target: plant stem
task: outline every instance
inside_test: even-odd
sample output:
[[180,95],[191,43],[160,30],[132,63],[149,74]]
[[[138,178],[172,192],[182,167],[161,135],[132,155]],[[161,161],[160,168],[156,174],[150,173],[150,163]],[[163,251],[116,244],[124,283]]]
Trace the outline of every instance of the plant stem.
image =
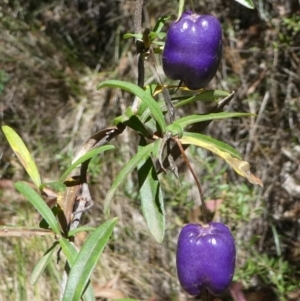
[[[137,83],[139,87],[143,87],[144,85],[144,76],[145,72],[144,67],[144,52],[143,54],[144,46],[143,41],[140,40],[136,38],[135,40],[136,44],[136,48],[138,65],[138,74]],[[135,0],[134,21],[134,28],[135,34],[140,34],[142,31],[142,16],[143,4],[143,0]],[[139,98],[135,96],[132,106],[133,111],[137,111],[138,110],[139,102]]]
[[185,151],[180,141],[177,137],[172,137],[172,140],[174,140],[178,146],[179,149],[187,166],[191,173],[194,179],[198,189],[200,197],[201,209],[203,216],[203,220],[204,224],[207,224],[207,209],[204,201],[204,197],[200,182],[197,177],[185,153]]
[[134,19],[134,30],[136,34],[137,34],[141,33],[142,15],[143,4],[143,0],[136,0],[135,2]]

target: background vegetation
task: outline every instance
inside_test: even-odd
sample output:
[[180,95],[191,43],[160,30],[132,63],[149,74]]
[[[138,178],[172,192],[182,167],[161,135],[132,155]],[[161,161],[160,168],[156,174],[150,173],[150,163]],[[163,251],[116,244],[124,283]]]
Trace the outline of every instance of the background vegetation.
[[[224,50],[221,65],[211,87],[237,92],[227,110],[256,113],[257,117],[214,122],[207,128],[207,134],[225,141],[238,149],[264,183],[264,189],[253,187],[240,178],[220,160],[207,152],[191,147],[188,153],[202,183],[212,219],[227,223],[234,233],[238,249],[237,270],[231,290],[223,300],[299,300],[300,262],[300,92],[300,9],[298,0],[255,1],[256,9],[251,11],[232,1],[223,0],[195,1],[195,11],[215,14],[222,22],[224,33]],[[68,165],[75,151],[92,133],[103,128],[132,101],[132,96],[118,90],[96,90],[97,83],[105,79],[117,78],[135,81],[136,65],[133,40],[122,40],[123,33],[133,31],[133,1],[99,1],[79,0],[21,1],[3,1],[0,7],[0,104],[1,124],[12,126],[22,137],[33,154],[45,181],[51,182],[57,178],[62,168]],[[195,203],[193,182],[183,166],[180,170],[181,189],[172,175],[163,175],[167,218],[166,238],[162,245],[158,245],[149,234],[139,208],[136,179],[134,174],[118,193],[111,211],[119,220],[108,247],[105,251],[93,276],[93,284],[98,300],[115,299],[127,296],[143,300],[192,300],[181,291],[176,276],[174,254],[178,233],[183,223],[199,220],[199,204]],[[29,285],[29,277],[34,266],[49,244],[48,238],[30,237],[12,237],[0,239],[0,300],[57,300],[62,267],[53,262],[35,287]],[[32,226],[40,219],[31,206],[14,191],[12,181],[28,178],[1,133],[0,140],[0,224]],[[127,131],[115,141],[117,151],[101,156],[91,163],[90,176],[94,206],[85,216],[82,222],[89,225],[97,225],[104,221],[103,200],[113,178],[132,154],[131,141],[138,138]],[[177,1],[147,1],[144,16],[145,27],[152,27],[159,16],[176,13]],[[147,79],[149,83],[157,75],[149,62]],[[203,104],[189,109],[199,112],[208,110]],[[75,242],[81,245],[86,235],[80,234]]]

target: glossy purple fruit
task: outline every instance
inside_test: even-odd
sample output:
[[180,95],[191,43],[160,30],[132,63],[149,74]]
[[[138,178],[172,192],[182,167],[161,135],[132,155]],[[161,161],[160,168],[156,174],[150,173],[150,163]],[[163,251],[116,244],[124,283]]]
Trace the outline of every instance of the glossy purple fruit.
[[234,272],[236,253],[234,239],[228,227],[222,223],[212,222],[204,226],[197,224],[188,224],[182,228],[181,232],[178,239],[177,252],[176,256],[177,272],[180,283],[184,290],[191,295],[198,295],[206,288],[214,295],[219,295],[226,291],[231,283]]
[[202,88],[208,84],[214,76],[218,68],[221,57],[222,49],[222,28],[218,19],[211,15],[198,15],[188,11],[183,13],[179,21],[172,23],[168,31],[162,56],[163,69],[167,77],[174,80],[181,80],[189,89],[194,90]]

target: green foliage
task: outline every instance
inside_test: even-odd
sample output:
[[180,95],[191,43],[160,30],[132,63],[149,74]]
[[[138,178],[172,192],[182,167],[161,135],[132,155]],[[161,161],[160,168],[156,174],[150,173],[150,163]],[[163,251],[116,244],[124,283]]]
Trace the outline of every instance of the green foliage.
[[287,49],[296,45],[297,45],[297,41],[299,40],[300,27],[299,22],[300,24],[300,19],[299,15],[294,14],[291,16],[287,17],[283,17],[282,20],[278,29],[278,36],[280,43],[275,43],[274,45],[276,48],[281,47],[287,47]]
[[64,182],[64,181],[69,174],[77,167],[83,163],[91,159],[97,155],[107,150],[115,149],[114,148],[114,146],[110,145],[106,145],[92,150],[88,152],[73,163],[70,165],[60,178],[59,180],[60,182]]
[[[267,285],[274,288],[274,291],[281,301],[286,301],[288,293],[294,291],[297,287],[298,283],[296,281],[297,270],[282,258],[279,245],[282,239],[278,237],[274,226],[272,226],[274,237],[274,244],[277,250],[277,256],[271,256],[257,251],[257,247],[260,237],[252,235],[250,240],[239,241],[239,254],[238,258],[244,263],[237,267],[233,281],[238,281],[242,283],[245,288],[251,287],[254,279],[258,277],[261,280]],[[265,209],[264,199],[258,197],[256,189],[250,189],[247,185],[243,184],[236,186],[229,184],[219,184],[219,196],[223,200],[220,210],[221,214],[228,220],[233,231],[234,235],[240,235],[239,230],[244,228],[247,224],[252,223],[260,217]]]
[[[88,285],[89,279],[92,272],[100,256],[110,237],[117,220],[118,219],[114,218],[104,223],[97,228],[95,230],[89,237],[81,249],[77,256],[69,255],[68,259],[71,266],[71,269],[66,287],[62,301],[77,301],[81,299],[81,297],[85,290],[86,285]],[[62,237],[59,242],[63,250],[70,249],[72,248],[70,242]],[[89,296],[87,296],[86,300],[94,300],[90,296],[89,290],[87,288],[86,294],[89,293]],[[74,254],[75,248],[70,253],[66,250],[65,254]]]
[[[163,241],[165,230],[165,213],[163,196],[161,186],[151,157],[149,157],[138,165],[138,174],[140,194],[141,204],[142,211],[150,231],[154,238],[160,243]],[[140,148],[146,147],[146,141],[142,139],[141,143]]]
[[50,208],[46,205],[44,201],[38,193],[34,190],[27,184],[23,182],[17,182],[16,184],[15,182],[15,187],[36,209],[42,216],[45,219],[49,226],[55,234],[60,234],[60,228],[58,223],[53,213]]
[[[242,282],[245,288],[251,287],[252,279],[258,277],[262,279],[264,283],[274,288],[274,291],[281,301],[288,301],[288,293],[295,291],[298,287],[298,283],[296,280],[297,270],[286,261],[285,261],[280,257],[271,257],[265,254],[260,254],[250,245],[245,246],[245,250],[248,250],[247,254],[247,258],[244,265],[236,270],[234,280]],[[299,271],[298,274],[299,277]]]
[[[68,261],[68,266],[73,267],[78,255],[78,253],[74,246],[70,243],[67,239],[61,238],[59,243]],[[87,286],[83,294],[81,292],[80,297],[82,294],[83,299],[86,301],[90,301],[95,299],[93,291],[90,283],[87,283]],[[85,276],[80,279],[85,283],[88,282],[88,278],[86,274]],[[78,295],[78,293],[74,295],[71,293],[70,300]],[[78,262],[79,265],[83,260],[79,261]],[[65,293],[63,297],[64,299],[65,297]],[[82,288],[79,289],[82,290]]]
[[294,15],[290,17],[284,17],[282,21],[285,26],[287,27],[287,29],[292,31],[292,35],[295,35],[300,32],[300,16],[298,15]]
[[166,132],[166,123],[164,119],[163,115],[157,103],[154,98],[138,86],[132,83],[124,82],[115,80],[111,80],[109,81],[105,81],[99,84],[97,88],[99,89],[104,87],[108,87],[119,88],[127,91],[130,92],[138,97],[141,101],[141,103],[139,107],[138,115],[142,115],[148,108],[151,113],[153,118],[159,125],[159,130],[162,134]]
[[109,208],[114,195],[117,189],[131,172],[148,157],[149,157],[152,151],[153,145],[149,144],[149,145],[145,147],[140,149],[131,159],[121,170],[116,177],[108,192],[107,193],[106,198],[104,202],[104,212],[109,213]]
[[243,223],[248,222],[258,217],[262,214],[263,210],[263,200],[257,197],[257,191],[249,188],[246,184],[241,184],[237,186],[233,186],[232,184],[219,184],[220,194],[223,200],[223,204],[220,208],[222,215],[226,216],[228,220],[230,220],[233,227],[240,227]]
[[233,112],[233,113],[222,112],[220,113],[214,113],[202,115],[191,115],[177,119],[174,123],[179,125],[183,128],[195,123],[211,120],[225,119],[237,117],[245,117],[250,116],[253,114],[245,113],[237,113]]

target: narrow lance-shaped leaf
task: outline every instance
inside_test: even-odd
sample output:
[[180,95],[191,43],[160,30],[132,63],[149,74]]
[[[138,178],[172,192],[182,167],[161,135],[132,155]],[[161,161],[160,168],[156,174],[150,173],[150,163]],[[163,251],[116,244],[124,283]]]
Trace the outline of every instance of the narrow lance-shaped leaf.
[[[216,101],[220,98],[228,97],[231,94],[226,91],[220,90],[204,90],[202,89],[198,94],[190,96],[178,96],[174,97],[171,99],[174,104],[174,108],[179,108],[193,102],[199,101],[203,101],[208,102]],[[152,92],[154,96],[162,92],[162,86],[160,85],[156,85],[153,89],[154,91]],[[165,112],[166,108],[165,101],[159,101],[158,103],[162,111]],[[167,89],[176,89],[177,87],[178,86],[168,85],[163,86]],[[179,89],[185,91],[183,90],[187,90],[188,89],[184,87],[180,87]]]
[[234,0],[237,2],[246,7],[250,9],[254,9],[255,7],[252,1],[253,0]]
[[165,17],[160,17],[157,21],[156,25],[154,26],[153,31],[154,32],[157,34],[159,34],[164,26],[167,20],[171,18],[170,16],[163,16]]
[[107,193],[104,203],[104,210],[105,214],[108,214],[109,212],[110,205],[113,197],[115,193],[118,188],[130,173],[137,167],[139,163],[149,156],[153,147],[154,146],[150,144],[138,151],[130,160],[120,171],[116,177],[108,192]]
[[58,244],[57,240],[46,252],[41,258],[35,266],[30,278],[30,282],[33,286],[35,284],[45,269],[49,263],[56,248]]
[[[100,256],[110,237],[114,227],[117,221],[117,217],[106,222],[97,228],[88,238],[82,247],[76,258],[74,263],[70,271],[64,294],[62,301],[79,301],[90,278],[92,272]],[[62,248],[64,247],[64,242],[62,240],[60,241]]]
[[166,123],[163,115],[158,104],[153,97],[138,86],[132,83],[122,81],[118,80],[109,80],[103,82],[99,84],[97,88],[99,89],[103,87],[110,87],[119,88],[124,90],[130,92],[135,95],[141,100],[142,104],[145,104],[149,109],[152,115],[152,116],[157,122],[160,128],[161,133],[165,133],[166,129]]
[[[163,241],[165,229],[165,216],[163,196],[161,187],[156,172],[153,162],[150,156],[139,164],[138,169],[138,177],[140,190],[141,205],[143,214],[147,223],[149,229],[151,233],[157,242],[161,243]],[[145,145],[146,141],[143,139],[141,144]]]
[[185,1],[186,0],[179,0],[178,10],[178,14],[176,22],[177,21],[180,19],[184,9]]
[[81,226],[83,227],[80,227],[73,229],[68,232],[68,236],[70,237],[75,235],[76,234],[80,232],[90,232],[90,231],[92,232],[96,229],[93,227],[85,226]]
[[120,123],[124,123],[127,126],[140,133],[144,136],[149,136],[148,130],[145,127],[144,123],[140,120],[139,116],[135,115],[131,107],[128,107],[124,113],[123,115],[119,116],[114,119],[114,124],[117,125]]
[[185,137],[194,137],[197,139],[199,139],[208,145],[214,145],[221,151],[229,153],[231,156],[239,159],[242,160],[241,154],[237,151],[231,146],[223,142],[208,136],[198,133],[184,132]]
[[231,147],[215,139],[210,138],[209,140],[204,138],[205,136],[200,134],[184,132],[183,136],[180,140],[182,144],[190,144],[202,147],[216,154],[224,159],[237,173],[246,178],[251,183],[260,185],[262,188],[263,184],[262,181],[250,172],[250,167],[249,163],[238,158],[234,156],[233,152]]
[[23,182],[18,182],[14,184],[14,185],[17,190],[31,203],[42,216],[46,221],[51,229],[52,229],[54,233],[59,234],[60,234],[60,228],[58,222],[55,217],[53,213],[38,193],[25,183]]
[[38,189],[42,181],[41,180],[40,175],[37,168],[35,163],[29,151],[21,138],[13,129],[8,126],[2,126],[2,129],[11,147],[23,166],[30,177]]
[[68,168],[61,177],[59,181],[62,182],[63,182],[72,170],[73,170],[82,163],[101,153],[105,151],[110,150],[116,148],[112,145],[105,145],[98,148],[92,150],[88,152],[84,155],[78,159],[70,166]]
[[211,101],[215,101],[219,99],[220,98],[228,97],[230,95],[227,91],[219,90],[205,90],[201,92],[200,93],[187,98],[186,96],[174,98],[180,101],[174,105],[176,106],[174,107],[178,108],[188,104],[192,102],[201,101],[206,101],[204,102]]
[[101,146],[107,143],[118,135],[122,133],[126,127],[126,126],[122,124],[121,126],[108,127],[102,130],[97,132],[87,139],[78,151],[72,161],[72,164],[83,156],[89,151],[93,149],[96,145]]
[[243,117],[253,116],[253,114],[249,113],[229,112],[222,112],[218,113],[214,113],[201,115],[192,115],[184,117],[177,119],[174,123],[178,124],[183,128],[187,126],[195,123],[207,121],[212,120],[216,120],[232,118]]
[[[61,238],[59,242],[63,252],[67,259],[70,267],[71,268],[73,267],[75,260],[78,254],[78,252],[75,248],[73,244],[68,240],[62,237]],[[87,288],[83,295],[83,300],[86,301],[95,301],[95,298],[93,288],[90,281],[89,283],[88,281]]]

